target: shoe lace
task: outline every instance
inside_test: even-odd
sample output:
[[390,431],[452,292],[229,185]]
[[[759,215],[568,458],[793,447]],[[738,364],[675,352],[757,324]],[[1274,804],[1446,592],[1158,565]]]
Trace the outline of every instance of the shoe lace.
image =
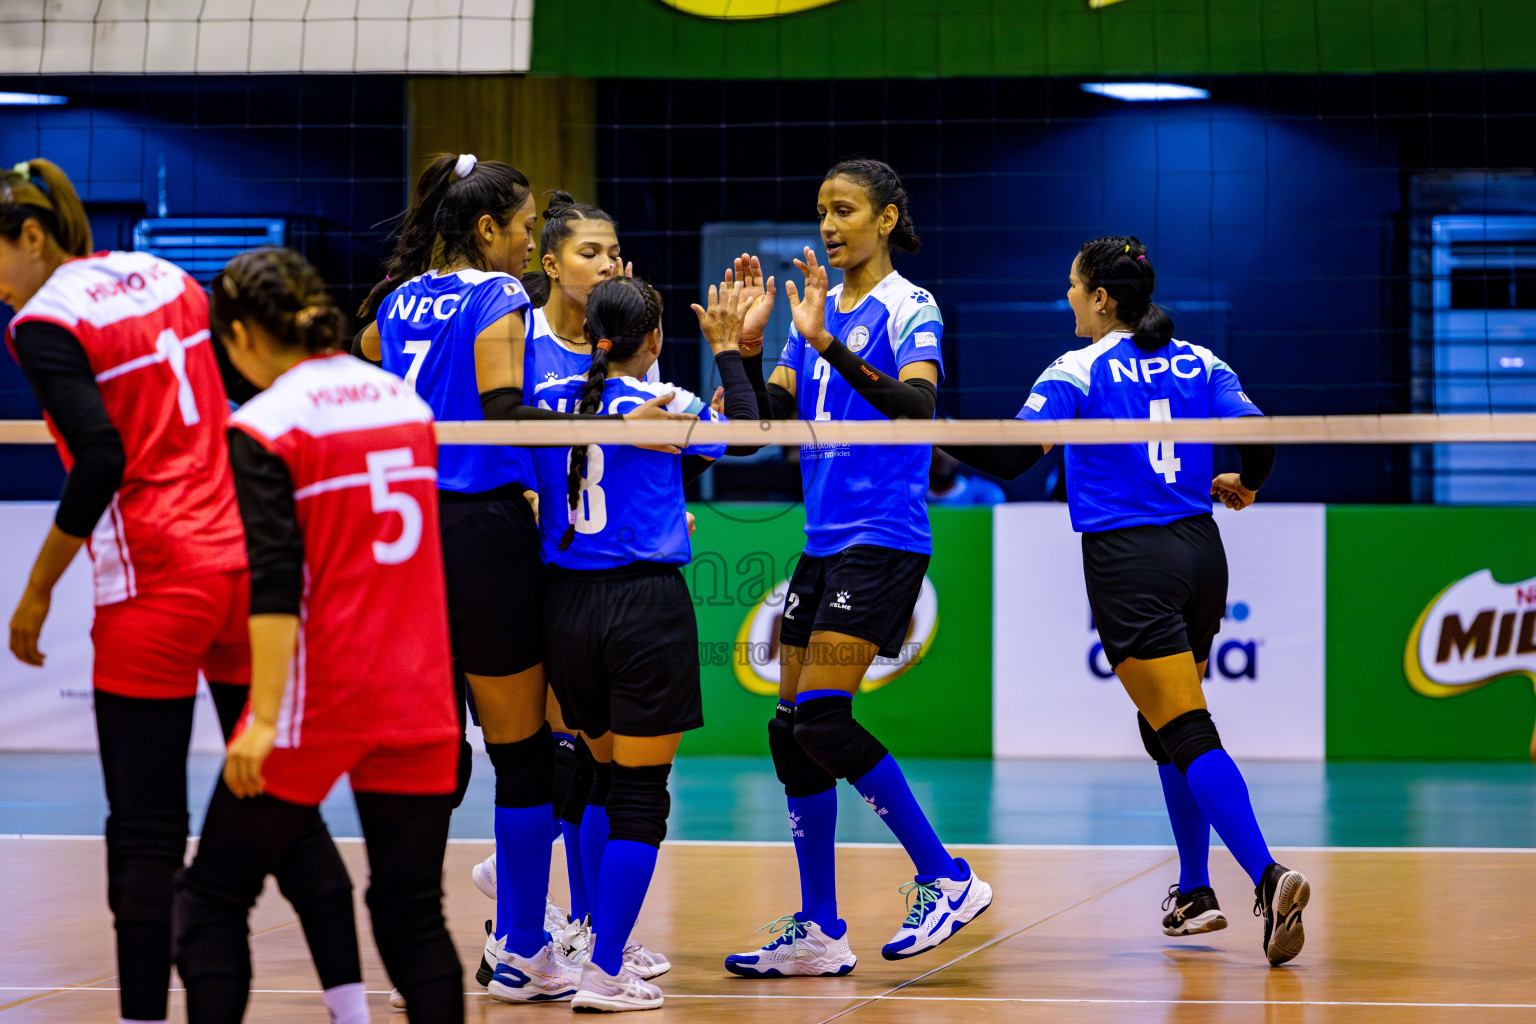
[[1257,917],[1261,917],[1265,916],[1264,911],[1264,900],[1261,892],[1256,896],[1253,908],[1253,916]]
[[[791,914],[782,917],[761,927],[757,931],[767,931],[772,935],[780,936],[763,948],[775,948],[788,942],[798,945],[799,940],[805,937],[807,933],[805,924]],[[810,954],[803,954],[797,948],[794,955],[798,956]]]
[[908,898],[908,914],[902,927],[915,927],[920,924],[929,911],[942,897],[942,893],[937,886],[915,880],[901,887],[899,891]]
[[1161,909],[1167,911],[1171,909],[1177,901],[1179,894],[1179,886],[1176,884],[1170,886],[1166,897],[1161,904]]

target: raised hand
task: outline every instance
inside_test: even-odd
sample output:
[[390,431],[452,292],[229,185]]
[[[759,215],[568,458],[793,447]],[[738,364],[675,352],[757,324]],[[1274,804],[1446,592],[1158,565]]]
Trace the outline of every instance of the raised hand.
[[824,352],[833,338],[824,331],[825,315],[825,302],[829,288],[826,270],[818,262],[812,249],[808,245],[804,250],[804,260],[795,259],[795,265],[805,276],[804,297],[800,297],[793,281],[787,281],[785,287],[795,328],[808,343],[818,352]]
[[702,332],[713,352],[736,351],[739,347],[739,339],[745,314],[751,310],[753,303],[744,303],[741,299],[743,284],[739,281],[733,283],[726,281],[717,286],[710,285],[707,309],[695,303],[690,306],[698,318]]
[[744,317],[739,346],[741,352],[744,357],[756,356],[761,352],[766,328],[770,319],[776,294],[775,278],[769,276],[765,282],[758,257],[744,253],[733,261],[733,267],[726,271],[726,281],[739,281],[742,285],[742,301],[753,303]]

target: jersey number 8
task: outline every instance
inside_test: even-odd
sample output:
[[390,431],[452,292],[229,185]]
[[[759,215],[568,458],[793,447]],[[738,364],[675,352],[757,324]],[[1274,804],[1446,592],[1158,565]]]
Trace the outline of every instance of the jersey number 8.
[[[586,470],[582,478],[579,493],[582,500],[578,508],[574,527],[578,534],[594,534],[603,530],[607,525],[606,494],[600,485],[604,471],[604,452],[601,446],[589,445]],[[567,455],[567,472],[569,472],[571,455]]]

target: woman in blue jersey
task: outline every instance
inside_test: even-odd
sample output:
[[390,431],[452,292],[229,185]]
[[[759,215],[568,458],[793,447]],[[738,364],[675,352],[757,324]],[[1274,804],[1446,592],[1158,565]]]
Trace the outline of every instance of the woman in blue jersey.
[[[1209,831],[1213,827],[1255,884],[1255,913],[1265,917],[1263,948],[1272,966],[1294,959],[1304,943],[1302,912],[1311,894],[1306,877],[1274,861],[1257,824],[1242,776],[1222,746],[1201,691],[1209,652],[1225,611],[1228,576],[1223,546],[1209,506],[1213,495],[1235,510],[1251,505],[1274,465],[1273,445],[1238,445],[1242,470],[1213,477],[1211,445],[1156,443],[1067,446],[1068,498],[1074,529],[1081,533],[1087,594],[1106,655],[1136,707],[1145,747],[1157,763],[1181,859],[1180,883],[1170,888],[1163,931],[1176,936],[1227,927],[1208,878]],[[1156,274],[1143,246],[1134,237],[1105,237],[1083,244],[1070,269],[1068,299],[1076,319],[1076,333],[1093,343],[1063,355],[1039,377],[1017,418],[1034,421],[1082,418],[1199,419],[1263,415],[1242,390],[1235,372],[1206,348],[1173,339],[1174,323],[1152,300]],[[968,464],[1010,478],[1024,471],[1046,449],[1034,446],[946,448]]]
[[[801,446],[807,544],[788,587],[781,631],[780,701],[769,729],[770,753],[786,792],[800,873],[802,909],[771,925],[780,937],[760,950],[727,957],[725,968],[744,977],[847,974],[856,963],[836,901],[834,853],[837,778],[848,779],[898,838],[914,862],[917,878],[907,887],[910,912],[882,952],[886,959],[908,958],[937,946],[991,905],[991,888],[943,847],[888,750],[852,717],[852,697],[876,656],[897,657],[902,647],[932,551],[927,505],[930,446],[812,445]],[[808,247],[798,265],[805,274],[805,295],[786,285],[795,323],[777,366],[758,399],[766,415],[816,421],[933,418],[941,372],[942,317],[931,295],[893,270],[891,248],[915,253],[919,246],[900,181],[890,166],[875,160],[848,160],[832,166],[819,189],[817,212],[828,263],[844,272],[843,284],[829,290],[827,274]],[[766,301],[743,329],[743,349],[755,350],[766,322]],[[760,286],[755,262],[748,258],[733,269],[754,294]],[[746,361],[755,386],[761,379],[761,355]]]
[[[584,331],[588,296],[601,282],[633,272],[621,259],[616,227],[610,215],[595,205],[576,203],[569,193],[554,190],[550,195],[539,240],[540,267],[523,275],[522,281],[535,306],[529,319],[522,368],[531,401],[537,408],[568,412],[574,409],[574,399],[532,399],[532,391],[540,383],[586,374],[592,363],[593,344]],[[545,715],[554,733],[556,763],[552,805],[564,840],[571,904],[568,917],[561,909],[550,910],[549,928],[567,957],[580,962],[591,954],[590,903],[582,865],[581,838],[583,825],[594,834],[606,834],[606,815],[599,804],[588,822],[586,813],[596,769],[589,750],[565,723],[551,691]],[[644,979],[657,977],[671,968],[666,957],[633,940],[625,952],[626,963]],[[497,897],[495,852],[474,870],[476,885],[488,896]],[[644,379],[659,381],[657,365],[653,362]]]
[[[580,843],[592,908],[593,947],[572,1006],[578,1009],[615,1011],[658,1008],[664,1003],[660,989],[644,980],[625,953],[653,871],[670,804],[666,781],[683,732],[703,726],[697,628],[691,598],[679,568],[691,558],[683,485],[727,449],[722,445],[691,446],[681,456],[626,446],[583,445],[537,451],[544,553],[551,569],[546,624],[548,673],[568,723],[579,730],[600,765]],[[723,418],[689,392],[644,380],[662,350],[661,295],[644,282],[618,276],[595,287],[586,306],[585,330],[594,350],[585,373],[538,384],[534,395],[577,407],[583,413],[615,413],[660,396],[676,410],[714,421]],[[709,309],[694,306],[724,381],[727,417],[756,418],[756,399],[737,352],[739,285],[710,291]],[[601,835],[589,827],[595,811],[604,813]]]
[[[542,626],[544,579],[535,514],[524,495],[536,481],[528,451],[495,445],[445,446],[439,464],[442,533],[452,652],[473,693],[496,778],[497,914],[480,973],[492,998],[512,1002],[569,999],[579,971],[552,948],[545,927],[551,838],[554,752],[546,711]],[[437,157],[419,179],[383,283],[374,289],[361,314],[377,318],[360,337],[361,353],[399,375],[428,402],[438,420],[577,418],[572,414],[538,409],[522,404],[524,342],[529,303],[519,280],[531,251],[535,209],[526,177],[510,165],[466,155]],[[625,414],[625,418],[679,418],[659,399]]]

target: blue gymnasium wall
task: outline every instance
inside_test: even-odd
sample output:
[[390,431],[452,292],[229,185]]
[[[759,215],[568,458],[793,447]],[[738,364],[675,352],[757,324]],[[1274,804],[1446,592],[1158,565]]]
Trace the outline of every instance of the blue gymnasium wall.
[[[976,304],[1061,299],[1071,259],[1082,241],[1106,233],[1134,233],[1148,244],[1159,271],[1159,299],[1231,304],[1224,343],[1210,313],[1178,314],[1180,337],[1216,348],[1237,367],[1249,393],[1271,414],[1409,412],[1410,384],[1404,198],[1409,176],[1421,170],[1530,167],[1536,160],[1529,74],[1442,75],[1251,76],[1188,80],[1212,91],[1210,102],[1128,104],[1083,94],[1076,81],[1057,79],[794,82],[610,82],[599,89],[599,197],[620,220],[622,241],[639,272],[667,285],[669,337],[696,337],[686,304],[698,295],[698,226],[713,221],[803,221],[811,234],[817,184],[832,161],[854,154],[884,157],[900,171],[910,192],[924,251],[897,259],[898,270],[934,290],[945,312],[947,380],[939,395],[943,415],[1013,416],[1036,375],[1054,356],[1077,345],[1069,312],[1033,311],[1013,325],[1004,313],[977,311]],[[1396,502],[1409,500],[1406,447],[1287,448],[1265,498],[1325,502]],[[717,467],[717,493],[740,493],[765,471]],[[1051,467],[1044,462],[1007,490],[1013,498],[1039,497]],[[697,354],[679,343],[662,369],[689,383]],[[785,494],[797,485],[792,471],[777,484]]]
[[[385,250],[380,222],[399,212],[405,199],[406,116],[403,78],[382,76],[162,77],[0,77],[0,91],[45,92],[71,97],[67,107],[0,107],[4,165],[39,154],[55,161],[71,176],[89,209],[97,248],[129,247],[133,222],[157,212],[162,155],[166,170],[165,188],[169,216],[254,216],[288,218],[291,242],[306,252],[340,293],[343,308],[354,308],[373,280]],[[0,499],[55,499],[61,490],[64,473],[51,447],[0,445]],[[35,418],[39,413],[19,369],[8,355],[0,358],[0,418]],[[11,310],[0,304],[0,326]]]

